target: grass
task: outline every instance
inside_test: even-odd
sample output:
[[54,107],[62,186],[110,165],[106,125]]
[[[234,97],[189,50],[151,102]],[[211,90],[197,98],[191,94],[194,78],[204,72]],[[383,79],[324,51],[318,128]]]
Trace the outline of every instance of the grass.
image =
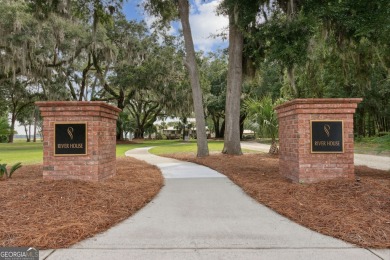
[[384,135],[386,136],[376,137],[369,137],[359,138],[359,137],[355,139],[355,152],[357,153],[372,154],[378,155],[389,156],[390,154],[390,135]]
[[123,157],[125,156],[125,152],[132,149],[139,148],[155,146],[171,146],[181,142],[180,141],[174,140],[145,140],[143,141],[138,143],[124,144],[117,144],[116,149],[116,153],[117,157]]
[[[17,140],[13,143],[0,143],[0,163],[4,163],[11,165],[20,162],[24,165],[42,163],[43,159],[43,151],[42,153],[43,146],[42,142],[32,143],[28,143],[23,140]],[[154,146],[155,148],[151,149],[151,152],[157,155],[164,154],[175,153],[196,152],[196,140],[192,140],[188,142],[184,142],[181,140],[145,140],[139,143],[119,144],[116,147],[116,151],[117,157],[124,157],[126,151],[137,148],[148,147]],[[223,147],[223,141],[209,141],[209,148],[211,152],[216,151],[221,151]]]
[[[43,154],[42,150],[43,146],[42,142],[28,143],[23,139],[16,139],[14,143],[0,143],[0,163],[11,165],[20,162],[24,165],[42,163]],[[178,153],[196,153],[196,140],[192,140],[188,142],[184,142],[181,140],[145,140],[139,143],[119,144],[116,147],[116,151],[117,157],[124,157],[126,151],[137,148],[155,146],[149,151],[155,155]],[[390,156],[390,135],[385,135],[387,136],[356,139],[355,146],[355,153],[374,154],[385,156]],[[208,141],[210,152],[218,152],[222,151],[223,145],[223,141]],[[269,143],[269,140],[263,139],[260,143]],[[243,149],[243,152],[252,152],[249,150]]]
[[[188,142],[184,142],[180,141],[173,144],[162,146],[158,146],[151,149],[150,152],[156,155],[166,154],[179,153],[196,153],[197,149],[196,142],[196,140],[192,140]],[[208,144],[210,153],[211,152],[222,151],[223,147],[223,141],[210,141],[209,139]]]
[[0,163],[4,164],[5,163],[8,165],[12,165],[20,161],[23,165],[30,164],[42,163],[43,155],[43,143],[39,141],[35,143],[28,143],[24,140],[15,140],[15,143],[0,143]]
[[[360,137],[355,138],[354,149],[355,153],[362,154],[368,154],[384,156],[390,156],[390,135],[384,135],[386,136],[376,137]],[[270,138],[259,138],[255,141],[264,144],[270,144],[272,143]]]

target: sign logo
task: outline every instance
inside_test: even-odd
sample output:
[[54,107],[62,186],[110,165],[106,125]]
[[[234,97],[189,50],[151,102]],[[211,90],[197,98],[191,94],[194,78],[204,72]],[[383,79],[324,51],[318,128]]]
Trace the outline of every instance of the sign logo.
[[67,132],[71,140],[73,140],[73,134],[74,130],[73,127],[68,127]]
[[54,156],[64,156],[87,155],[87,124],[82,122],[78,123],[79,122],[60,122],[55,124],[55,128],[54,133],[55,133],[54,144]]
[[331,128],[329,124],[325,124],[324,126],[324,130],[328,138],[329,136],[330,138],[330,128]]
[[343,132],[343,120],[311,120],[311,153],[344,153]]
[[39,258],[39,251],[36,249],[32,247],[28,248],[29,247],[9,247],[1,248],[0,246],[0,260],[38,260]]

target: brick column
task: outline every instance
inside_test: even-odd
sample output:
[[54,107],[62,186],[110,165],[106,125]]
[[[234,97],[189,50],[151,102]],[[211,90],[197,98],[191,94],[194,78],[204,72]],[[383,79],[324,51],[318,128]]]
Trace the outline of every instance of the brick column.
[[[359,98],[336,98],[334,99],[297,99],[284,103],[276,108],[279,121],[279,168],[280,174],[296,182],[300,182],[309,183],[336,178],[354,178],[354,148],[353,117],[358,103],[363,100]],[[313,152],[311,140],[311,127],[312,121],[339,121],[343,128],[342,133],[343,144],[342,151],[336,152]]]
[[[90,180],[97,181],[115,175],[116,171],[116,120],[121,110],[104,102],[68,101],[51,101],[47,102],[36,102],[43,118],[43,135],[44,139],[43,148],[43,179],[71,179]],[[76,124],[85,125],[86,134],[85,147],[85,151],[80,154],[68,155],[70,154],[59,154],[55,150],[55,143],[56,139],[55,134],[56,124],[71,125]],[[70,140],[70,135],[77,135],[74,133],[64,137]]]

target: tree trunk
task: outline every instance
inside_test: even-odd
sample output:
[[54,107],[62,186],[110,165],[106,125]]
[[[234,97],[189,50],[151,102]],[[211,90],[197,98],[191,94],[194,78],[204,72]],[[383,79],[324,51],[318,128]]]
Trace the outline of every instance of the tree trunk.
[[26,142],[30,142],[30,139],[28,130],[26,125],[24,125],[25,132],[26,136]]
[[142,128],[136,128],[134,134],[134,139],[143,139],[144,129]]
[[241,116],[240,114],[240,140],[244,139],[243,138],[244,127],[244,123],[246,118],[246,114],[242,114]]
[[294,67],[290,67],[292,68],[288,68],[287,71],[288,79],[293,93],[294,97],[299,97],[297,88],[295,82],[295,78]]
[[183,31],[185,45],[186,57],[186,66],[189,71],[191,87],[192,87],[192,93],[195,112],[196,121],[197,139],[197,156],[200,157],[208,156],[209,152],[206,133],[205,121],[203,105],[202,91],[200,85],[199,74],[196,62],[196,58],[189,20],[189,4],[188,0],[178,0],[179,8],[179,13]]
[[[119,141],[123,141],[123,126],[121,121],[120,123],[120,119],[118,116],[117,123],[117,131],[116,140]],[[124,103],[124,92],[121,90],[118,97],[117,98],[117,107],[123,111],[125,106]]]
[[217,118],[213,116],[212,119],[214,125],[215,137],[216,138],[218,138],[220,135],[220,130],[219,126],[220,128],[219,124],[220,126],[219,122],[219,118]]
[[233,155],[241,155],[242,153],[240,142],[240,103],[242,83],[242,63],[243,41],[243,35],[236,22],[238,19],[238,8],[236,5],[234,9],[229,15],[229,54],[228,75],[227,92],[225,114],[225,123],[224,144],[223,153]]
[[276,155],[280,152],[279,151],[275,138],[274,140],[273,138],[272,143],[269,150],[269,154]]
[[121,124],[119,117],[117,120],[116,128],[117,126],[116,133],[116,140],[118,141],[122,141],[123,139],[123,129],[122,122]]
[[14,113],[12,113],[11,120],[11,125],[10,132],[8,140],[8,143],[13,143],[14,139],[15,124],[16,118],[16,114]]
[[29,123],[28,129],[28,133],[29,137],[28,138],[28,142],[31,142],[31,124]]
[[88,96],[83,94],[85,90],[86,92],[87,88],[86,86],[87,82],[88,73],[93,64],[93,63],[91,60],[91,54],[88,54],[88,63],[84,69],[83,68],[82,75],[82,80],[80,90],[79,102],[80,101],[84,100],[82,99],[87,100],[88,98]]
[[34,112],[34,121],[33,136],[33,142],[36,142],[37,126],[37,123],[38,117],[36,109]]
[[222,123],[221,127],[220,128],[219,134],[220,134],[218,138],[224,138],[225,130],[225,119]]

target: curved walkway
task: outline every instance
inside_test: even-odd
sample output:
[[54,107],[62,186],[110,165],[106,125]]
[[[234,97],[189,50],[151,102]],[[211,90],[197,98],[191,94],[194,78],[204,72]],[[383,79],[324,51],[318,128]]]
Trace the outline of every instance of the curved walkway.
[[387,259],[390,255],[390,251],[386,250],[378,251],[362,249],[336,239],[309,230],[281,216],[247,196],[242,190],[223,175],[206,167],[186,162],[156,156],[148,153],[148,148],[141,148],[128,151],[126,155],[143,160],[160,168],[165,178],[165,185],[155,199],[133,216],[105,232],[75,245],[71,248],[43,252],[41,259],[344,259]]

